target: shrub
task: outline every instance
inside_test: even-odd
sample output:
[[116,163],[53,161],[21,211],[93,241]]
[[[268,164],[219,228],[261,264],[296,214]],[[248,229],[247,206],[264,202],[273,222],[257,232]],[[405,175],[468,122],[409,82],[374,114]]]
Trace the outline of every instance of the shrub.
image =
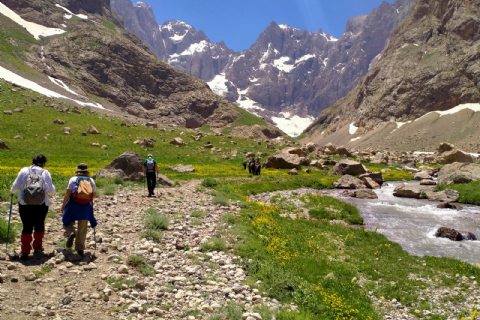
[[145,276],[153,276],[155,273],[155,271],[152,266],[145,264],[141,266],[140,265],[139,271]]
[[204,212],[195,210],[195,212],[194,210],[191,214],[191,217],[193,217],[197,218],[206,216],[206,212],[205,214]]
[[224,306],[216,311],[213,315],[207,319],[211,320],[241,320],[242,318],[243,313],[243,309],[241,305],[236,303],[229,303],[228,305]]
[[132,256],[129,256],[127,259],[127,264],[133,267],[138,267],[146,264],[146,260],[144,257],[136,255]]
[[116,185],[122,185],[122,187],[125,183],[125,182],[122,178],[117,176],[116,178],[115,176],[114,183]]
[[321,219],[325,219],[329,220],[331,219],[331,215],[329,211],[328,211],[324,208],[317,208],[315,209],[310,209],[308,212],[310,217],[312,218]]
[[219,238],[214,237],[209,239],[201,245],[202,251],[206,252],[213,251],[225,251],[226,249],[226,244],[224,240]]
[[107,184],[103,189],[103,194],[108,195],[114,195],[116,190],[116,185],[114,184]]
[[191,219],[190,221],[190,225],[195,226],[199,226],[203,224],[204,223],[200,220],[196,219]]
[[[0,218],[0,243],[6,243],[7,238],[8,226],[8,221],[7,221],[2,218]],[[7,242],[12,243],[16,240],[17,236],[17,232],[10,225],[9,237],[8,235],[8,237],[9,241]]]
[[229,225],[234,225],[236,221],[236,216],[232,214],[225,214],[221,217],[222,221],[223,221],[227,223]]
[[218,181],[213,178],[209,177],[206,178],[201,182],[202,186],[211,188],[216,186],[218,185]]
[[223,195],[216,195],[212,200],[212,202],[214,205],[219,204],[223,206],[228,206],[228,199]]
[[147,230],[142,232],[141,234],[141,238],[144,239],[144,238],[146,239],[151,238],[153,241],[158,242],[163,238],[163,234],[160,232],[156,230],[149,229]]
[[159,214],[158,210],[154,208],[151,207],[145,210],[146,215],[147,214]]
[[130,287],[136,284],[134,280],[128,280],[120,278],[108,278],[106,282],[111,285],[112,285],[112,287],[117,289],[121,289],[123,284],[125,284]]
[[156,230],[156,231],[161,230],[167,230],[170,222],[170,220],[167,216],[163,215],[156,213],[158,214],[149,214],[145,219],[145,226],[147,229]]

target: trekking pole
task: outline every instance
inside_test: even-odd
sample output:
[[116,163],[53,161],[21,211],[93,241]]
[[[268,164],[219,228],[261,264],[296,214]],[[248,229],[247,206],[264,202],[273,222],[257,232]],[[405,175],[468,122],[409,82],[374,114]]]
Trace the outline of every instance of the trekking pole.
[[146,174],[144,171],[144,192],[145,194],[146,184]]
[[7,232],[6,243],[6,248],[5,253],[9,252],[8,251],[9,234],[11,218],[12,211],[13,199],[13,193],[11,196],[10,207],[9,216]]

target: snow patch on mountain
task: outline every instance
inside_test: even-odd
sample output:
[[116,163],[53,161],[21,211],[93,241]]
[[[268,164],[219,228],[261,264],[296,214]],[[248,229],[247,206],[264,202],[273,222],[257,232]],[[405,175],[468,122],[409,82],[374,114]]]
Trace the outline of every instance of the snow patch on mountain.
[[51,28],[47,27],[31,22],[27,21],[22,18],[17,14],[2,3],[0,1],[0,13],[4,15],[23,27],[31,34],[33,35],[36,40],[40,40],[40,36],[46,37],[60,34],[65,33],[65,30],[60,29],[56,28]]
[[273,61],[273,65],[278,69],[287,73],[291,72],[295,67],[295,66],[290,64],[286,64],[286,62],[290,61],[290,58],[288,57],[282,57]]
[[176,43],[181,42],[188,32],[189,31],[185,32],[185,34],[181,35],[176,34],[172,37],[169,38]]
[[214,93],[220,96],[224,97],[225,95],[228,91],[228,89],[226,85],[227,81],[225,76],[225,72],[220,74],[214,77],[211,81],[207,83]]
[[357,132],[358,128],[358,127],[355,126],[354,123],[351,123],[349,127],[349,134],[353,135]]
[[295,65],[302,62],[306,61],[312,58],[314,58],[317,56],[313,54],[308,54],[306,55],[305,55],[300,58],[296,59],[295,64]]
[[292,118],[290,112],[281,112],[280,114],[284,116],[283,118],[279,117],[273,117],[271,118],[275,123],[277,127],[290,136],[294,137],[298,136],[315,120],[314,117],[310,116],[303,118],[296,115],[295,114]]
[[81,19],[88,20],[88,16],[83,14],[75,14],[68,9],[58,4],[56,4],[56,7],[58,7],[62,9],[68,13],[63,16],[68,20],[70,19],[74,16],[75,16]]
[[260,106],[257,102],[249,98],[247,95],[249,88],[245,89],[246,90],[241,90],[237,88],[238,95],[239,97],[237,101],[236,102],[240,107],[256,115],[258,115],[254,112],[255,110],[260,111],[264,111],[265,109]]
[[192,55],[196,52],[202,52],[206,49],[205,48],[209,47],[209,45],[207,41],[203,40],[199,43],[195,43],[191,44],[189,48],[182,52],[181,55]]
[[[89,103],[80,101],[67,97],[45,88],[41,86],[34,82],[24,78],[0,66],[0,78],[10,82],[16,85],[26,88],[44,95],[49,97],[60,98],[66,99],[74,102],[82,106],[89,106],[101,109],[105,109],[103,106],[97,103]],[[63,84],[65,87],[67,85]],[[58,83],[55,84],[59,85]]]

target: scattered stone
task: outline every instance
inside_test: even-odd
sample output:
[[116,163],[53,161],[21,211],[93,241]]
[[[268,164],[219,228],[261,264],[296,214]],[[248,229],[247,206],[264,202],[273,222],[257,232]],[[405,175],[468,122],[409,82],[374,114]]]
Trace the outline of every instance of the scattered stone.
[[414,177],[414,180],[431,180],[432,178],[430,174],[428,172],[424,171],[419,171],[421,172],[416,173]]
[[100,146],[100,144],[98,143],[93,143],[90,145],[95,146]]
[[408,185],[403,184],[405,183],[400,183],[395,189],[393,195],[397,197],[403,197],[410,198],[423,199],[427,198],[427,193],[432,193],[435,187],[433,186],[424,186]]
[[171,146],[172,145],[185,146],[186,144],[181,138],[177,137],[170,141]]
[[422,180],[420,181],[420,185],[437,185],[437,182],[433,180],[425,179],[427,180]]
[[159,185],[170,187],[173,187],[175,184],[175,182],[171,180],[166,176],[158,173],[157,178]]
[[365,177],[361,179],[368,188],[373,189],[380,189],[381,187],[380,185],[371,178],[369,177]]
[[449,239],[453,241],[472,240],[477,240],[476,236],[473,233],[465,231],[456,231],[455,229],[443,227],[441,227],[436,231],[435,236],[438,237],[445,238]]
[[101,147],[102,149],[107,150],[108,148],[106,145],[102,145]]
[[118,268],[118,272],[121,274],[128,274],[128,270],[129,270],[127,266],[126,265],[122,265]]
[[437,208],[446,209],[454,209],[458,210],[462,209],[462,206],[457,203],[453,203],[445,202],[437,205]]
[[14,139],[23,139],[23,137],[19,135],[17,135],[12,138]]
[[288,175],[298,175],[298,173],[297,169],[293,168],[295,169],[290,170],[288,173]]
[[87,130],[87,133],[96,135],[101,133],[92,125],[91,124]]
[[10,149],[5,143],[3,140],[0,140],[0,149]]
[[59,119],[55,119],[53,123],[56,124],[63,125],[66,123],[64,121]]
[[364,167],[361,163],[351,160],[346,159],[340,161],[330,170],[329,174],[336,175],[360,175],[366,173],[366,171]]
[[334,188],[341,189],[366,189],[366,185],[364,184],[362,180],[359,179],[349,175],[343,175],[338,181],[333,184]]
[[28,273],[24,275],[26,281],[33,281],[37,279],[37,276],[35,274],[31,273]]
[[6,115],[13,115],[12,111],[10,110],[5,110],[3,113]]
[[104,178],[113,179],[116,177],[120,177],[124,180],[133,181],[140,181],[145,177],[142,170],[143,164],[143,160],[141,156],[136,153],[132,152],[126,152],[121,155],[115,159],[109,164],[102,169],[97,172],[93,177],[96,178]]
[[65,127],[64,126],[63,131],[65,135],[70,135],[71,133],[71,128],[69,127]]

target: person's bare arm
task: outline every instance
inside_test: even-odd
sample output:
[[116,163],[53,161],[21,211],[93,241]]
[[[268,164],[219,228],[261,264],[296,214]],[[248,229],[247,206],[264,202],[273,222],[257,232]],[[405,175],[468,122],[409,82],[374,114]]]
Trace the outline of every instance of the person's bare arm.
[[62,205],[61,212],[62,214],[65,210],[65,207],[72,193],[72,190],[68,190],[67,188],[67,191],[64,197],[63,203]]
[[157,175],[159,173],[158,164],[155,164],[156,171]]

